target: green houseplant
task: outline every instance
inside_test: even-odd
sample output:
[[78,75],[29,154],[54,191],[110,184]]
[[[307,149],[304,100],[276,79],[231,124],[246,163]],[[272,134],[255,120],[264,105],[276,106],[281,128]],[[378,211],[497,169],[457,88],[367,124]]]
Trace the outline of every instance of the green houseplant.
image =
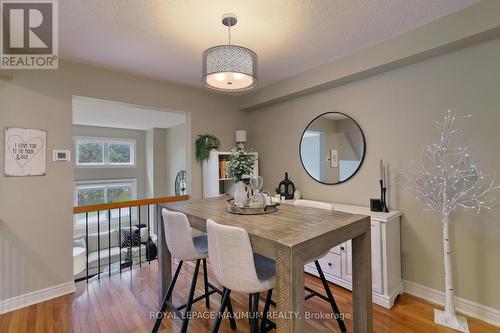
[[229,158],[229,166],[231,173],[232,177],[234,178],[236,182],[240,182],[245,175],[250,175],[252,174],[255,162],[255,155],[247,153],[243,151],[233,152],[233,153]]
[[243,206],[247,205],[248,201],[248,197],[246,187],[242,180],[244,176],[252,175],[255,162],[255,155],[247,153],[243,151],[233,152],[233,153],[229,158],[229,166],[231,174],[234,179],[236,183],[236,189],[234,195],[234,199],[235,203]]
[[196,158],[199,163],[203,161],[208,160],[210,153],[211,149],[218,149],[220,146],[220,142],[218,138],[213,135],[209,134],[202,134],[204,135],[199,135],[195,142],[196,150]]

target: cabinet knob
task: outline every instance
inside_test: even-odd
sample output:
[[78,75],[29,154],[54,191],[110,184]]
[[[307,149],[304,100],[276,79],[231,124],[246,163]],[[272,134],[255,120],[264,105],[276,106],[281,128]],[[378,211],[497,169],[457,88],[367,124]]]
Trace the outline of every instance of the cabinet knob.
[[345,250],[343,246],[341,246],[340,249],[342,251],[344,251]]
[[328,266],[331,267],[333,266],[332,263],[328,263]]

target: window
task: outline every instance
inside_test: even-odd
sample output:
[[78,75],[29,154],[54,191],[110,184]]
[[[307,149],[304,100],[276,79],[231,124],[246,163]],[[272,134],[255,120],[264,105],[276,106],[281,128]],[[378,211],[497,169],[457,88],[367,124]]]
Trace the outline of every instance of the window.
[[135,140],[111,139],[77,137],[75,140],[76,162],[76,166],[101,167],[135,166],[135,150],[136,144]]
[[[78,182],[75,186],[75,206],[81,206],[128,201],[137,199],[137,181],[134,179],[126,180],[112,180],[92,181]],[[110,211],[111,219],[111,223],[116,222],[121,213],[123,222],[128,222],[130,218],[134,219],[136,214],[136,209],[122,208],[121,212],[117,209]],[[78,214],[75,219],[77,227],[85,227],[85,214]],[[101,211],[99,214],[99,221],[107,225],[108,221],[108,211]],[[96,224],[98,219],[96,212],[91,212],[88,217],[89,225]],[[132,216],[130,216],[129,212],[132,212]]]

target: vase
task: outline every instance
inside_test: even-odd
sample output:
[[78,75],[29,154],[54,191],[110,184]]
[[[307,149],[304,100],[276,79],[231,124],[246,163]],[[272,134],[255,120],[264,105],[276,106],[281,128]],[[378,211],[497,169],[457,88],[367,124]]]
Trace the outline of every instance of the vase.
[[295,186],[289,179],[288,176],[288,172],[285,172],[285,178],[284,180],[280,182],[279,187],[281,194],[282,198],[284,196],[286,200],[290,200],[294,198]]
[[238,181],[235,185],[236,185],[236,187],[234,195],[234,199],[235,203],[238,203],[242,205],[247,205],[248,201],[248,195],[245,183],[242,181]]

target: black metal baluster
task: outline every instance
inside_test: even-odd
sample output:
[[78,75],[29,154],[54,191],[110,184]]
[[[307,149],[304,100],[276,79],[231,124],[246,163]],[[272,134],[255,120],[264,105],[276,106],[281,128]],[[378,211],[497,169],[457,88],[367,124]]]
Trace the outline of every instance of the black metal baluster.
[[108,210],[108,276],[111,276],[111,263],[112,265],[111,256],[111,214],[109,208]]
[[131,206],[128,207],[129,211],[129,249],[131,258],[130,269],[131,270],[132,270],[133,264],[133,258],[132,245],[133,241],[132,224],[132,219]]
[[100,279],[100,243],[100,211],[97,211],[97,226],[98,244],[98,279]]
[[148,237],[147,244],[149,252],[148,259],[149,266],[151,262],[151,245],[149,244],[150,238],[150,232],[151,234],[150,227],[150,206],[148,203],[147,210],[147,219]]
[[88,241],[88,212],[86,212],[85,215],[85,219],[86,231],[85,235],[86,251],[86,280],[88,283],[89,273],[89,269],[88,248],[89,248]]
[[119,242],[119,254],[120,270],[120,274],[122,271],[122,262],[121,251],[122,247],[121,236],[121,208],[119,208]]
[[138,206],[138,215],[139,233],[139,266],[142,267],[142,257],[141,253],[142,243],[141,225],[141,206]]

